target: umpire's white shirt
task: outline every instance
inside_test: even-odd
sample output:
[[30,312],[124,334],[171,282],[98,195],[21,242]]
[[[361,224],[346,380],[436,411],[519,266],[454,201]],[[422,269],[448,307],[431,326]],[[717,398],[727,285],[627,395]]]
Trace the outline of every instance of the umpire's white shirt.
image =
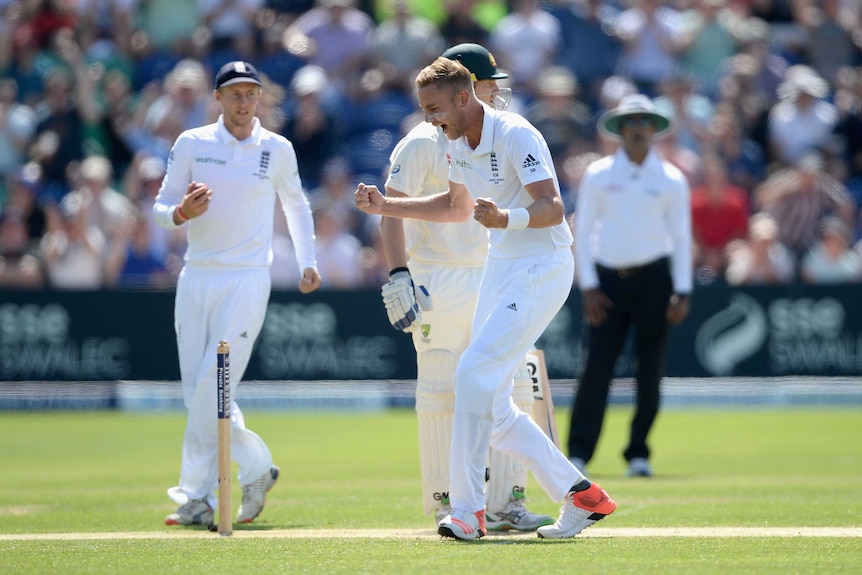
[[[464,136],[449,143],[451,160],[449,179],[456,183],[464,184],[473,197],[490,197],[500,209],[526,208],[535,201],[523,186],[551,178],[559,191],[559,184],[548,147],[539,131],[521,116],[510,112],[498,111],[483,104],[485,112],[480,142],[476,149],[471,149]],[[573,239],[568,226],[565,221],[551,227],[516,230],[490,229],[490,258],[513,258],[550,253],[562,247],[572,246]]]
[[666,256],[671,258],[674,292],[679,293],[690,293],[692,289],[691,222],[689,185],[681,171],[651,150],[642,164],[633,163],[621,148],[616,153],[593,162],[587,169],[579,187],[576,208],[576,260],[581,290],[596,288],[600,284],[594,263],[613,268],[631,267],[646,264]]
[[316,267],[313,222],[308,201],[303,191],[293,146],[287,139],[262,127],[256,117],[251,137],[239,142],[226,128],[221,115],[216,123],[182,132],[173,147],[165,176],[154,206],[154,216],[158,224],[169,229],[174,228],[173,213],[175,206],[181,203],[190,181],[205,182],[213,191],[213,199],[207,212],[187,222],[189,246],[185,258],[187,264],[198,267],[221,267],[230,268],[269,267],[272,260],[271,246],[276,193],[280,197],[295,247],[300,269]]

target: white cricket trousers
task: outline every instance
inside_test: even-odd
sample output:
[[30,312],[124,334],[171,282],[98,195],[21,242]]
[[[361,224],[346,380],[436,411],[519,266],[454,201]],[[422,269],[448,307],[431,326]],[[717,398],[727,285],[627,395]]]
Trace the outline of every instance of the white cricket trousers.
[[269,449],[259,436],[245,427],[243,415],[235,400],[237,387],[248,365],[254,343],[263,325],[271,289],[270,271],[265,268],[232,269],[190,266],[186,265],[178,279],[175,302],[175,324],[184,401],[189,413],[184,435],[179,486],[189,498],[196,499],[207,497],[212,501],[218,482],[217,453],[218,449],[216,397],[217,346],[220,340],[226,340],[230,347],[231,445],[232,459],[238,464],[238,483],[245,486],[271,468],[273,462]]
[[489,446],[520,460],[534,476],[544,491],[555,501],[561,501],[572,485],[584,478],[528,415],[519,409],[512,400],[513,377],[517,367],[564,304],[573,285],[574,261],[570,248],[562,248],[546,255],[511,259],[488,258],[481,283],[470,343],[459,361],[455,379],[455,407],[450,458],[450,500],[453,507],[473,512],[484,509],[484,470]]

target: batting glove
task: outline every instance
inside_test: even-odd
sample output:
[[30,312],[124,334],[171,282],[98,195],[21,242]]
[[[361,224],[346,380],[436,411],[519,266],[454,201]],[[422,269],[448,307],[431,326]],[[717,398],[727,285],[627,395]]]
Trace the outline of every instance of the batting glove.
[[394,328],[408,333],[416,330],[421,323],[423,309],[427,311],[432,310],[432,302],[428,290],[422,285],[416,287],[407,268],[397,268],[390,272],[390,281],[382,286],[381,292],[390,323]]

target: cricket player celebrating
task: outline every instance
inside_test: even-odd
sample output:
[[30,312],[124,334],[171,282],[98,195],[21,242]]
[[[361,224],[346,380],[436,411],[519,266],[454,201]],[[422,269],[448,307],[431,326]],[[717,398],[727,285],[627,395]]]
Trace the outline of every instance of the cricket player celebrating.
[[[216,352],[220,339],[231,345],[230,398],[236,397],[236,388],[244,373],[264,320],[271,288],[270,271],[275,199],[278,193],[290,229],[302,275],[298,289],[307,294],[321,286],[314,250],[314,232],[310,207],[301,185],[294,148],[288,140],[263,128],[255,114],[261,95],[261,79],[253,66],[245,62],[229,62],[216,75],[214,96],[223,111],[216,123],[183,132],[173,146],[167,171],[153,209],[156,222],[167,229],[188,225],[188,245],[184,267],[178,279],[175,302],[175,324],[184,401],[189,412],[183,442],[179,485],[167,493],[181,507],[164,519],[167,525],[209,524],[212,520],[217,483]],[[237,402],[231,401],[231,449],[243,495],[236,520],[241,523],[253,522],[263,508],[266,494],[280,474],[264,441],[246,426]]]
[[490,230],[490,244],[467,348],[459,358],[455,376],[455,396],[450,457],[450,490],[451,512],[437,524],[439,535],[470,541],[486,535],[484,472],[489,446],[515,457],[532,472],[539,484],[552,499],[563,503],[556,523],[537,528],[540,538],[570,538],[614,511],[617,505],[599,485],[589,481],[561,452],[534,421],[513,403],[513,377],[525,356],[564,303],[574,282],[573,237],[563,218],[564,210],[550,152],[542,135],[520,115],[492,109],[475,97],[470,71],[456,61],[441,57],[422,70],[416,78],[419,103],[427,122],[442,129],[449,141],[450,166],[448,190],[426,198],[385,198],[376,187],[359,184],[355,193],[356,206],[367,213],[440,222],[464,221],[471,217]]
[[[488,253],[488,231],[477,222],[440,223],[384,217],[380,224],[384,250],[390,269],[390,282],[383,286],[383,299],[393,326],[411,333],[417,354],[417,374],[416,407],[419,429],[419,448],[425,513],[434,513],[437,523],[449,514],[449,459],[453,410],[455,406],[454,377],[458,359],[467,346],[483,267]],[[445,192],[448,187],[448,140],[441,129],[425,121],[414,128],[397,144],[390,158],[390,171],[385,185],[387,197],[426,197]],[[488,529],[530,531],[553,522],[553,517],[531,513],[525,506],[526,468],[517,459],[491,449],[486,493]],[[466,43],[449,48],[442,56],[461,62],[472,74],[474,88],[478,98],[497,110],[507,108],[512,91],[498,88],[497,80],[509,77],[497,69],[493,56],[481,45]],[[515,383],[514,399],[520,408],[529,412],[533,401],[532,381],[523,364]],[[424,288],[439,305],[432,309]]]

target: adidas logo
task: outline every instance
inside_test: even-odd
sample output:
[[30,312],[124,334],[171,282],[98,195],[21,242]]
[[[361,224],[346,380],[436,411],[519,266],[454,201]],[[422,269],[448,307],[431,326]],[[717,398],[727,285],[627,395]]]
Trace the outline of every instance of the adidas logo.
[[540,162],[535,159],[531,154],[528,154],[528,155],[525,159],[522,166],[523,168],[527,168],[536,166],[540,164]]
[[509,305],[506,308],[514,311],[518,311],[517,307],[515,303],[513,303]]
[[248,335],[245,331],[241,333],[239,337],[248,339]]

